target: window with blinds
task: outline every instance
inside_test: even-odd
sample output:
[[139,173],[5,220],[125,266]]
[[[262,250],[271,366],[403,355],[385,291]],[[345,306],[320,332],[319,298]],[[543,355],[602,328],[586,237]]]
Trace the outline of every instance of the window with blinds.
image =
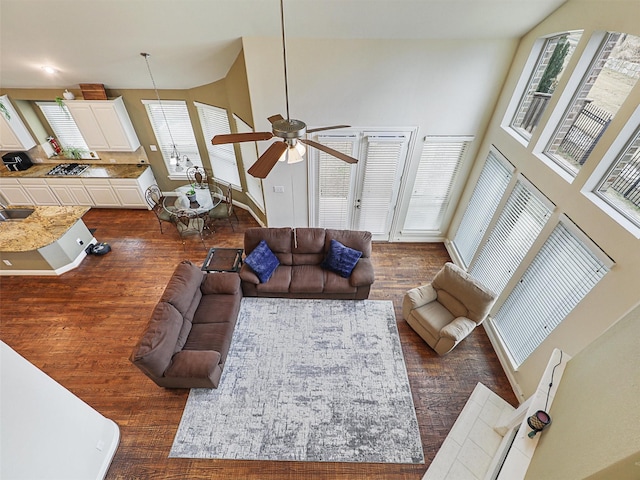
[[516,367],[520,366],[529,356],[608,272],[613,263],[605,254],[567,219],[563,217],[501,307],[493,317],[492,322]]
[[[318,179],[317,218],[316,225],[323,228],[344,229],[349,229],[352,221],[354,180],[355,169],[353,165],[344,162],[322,151],[317,150],[318,158]],[[324,145],[348,155],[353,156],[356,142],[356,136],[322,136],[317,139]]]
[[237,161],[233,144],[212,145],[211,140],[215,135],[231,133],[228,115],[226,110],[221,108],[196,102],[194,102],[200,119],[200,122],[214,176],[218,180],[241,189],[240,178],[238,168]]
[[[202,166],[202,163],[192,126],[186,102],[182,101],[162,101],[161,103],[156,100],[141,100],[144,104],[160,150],[170,175],[178,177],[186,178],[184,156],[187,156],[193,165]],[[174,144],[181,157],[181,166],[171,161],[171,153]]]
[[453,244],[466,267],[470,264],[483,237],[509,184],[513,174],[513,167],[505,160],[501,161],[494,151],[490,151],[454,238]]
[[74,120],[66,107],[62,108],[55,102],[36,102],[51,127],[55,136],[60,143],[62,148],[75,148],[90,151],[83,137]]
[[554,205],[547,200],[530,184],[523,177],[517,182],[492,230],[471,266],[469,272],[486,286],[498,294],[502,291],[529,250],[550,217]]
[[[242,142],[239,144],[241,154],[244,176],[248,191],[249,196],[264,212],[264,200],[261,180],[247,173],[258,157],[257,152],[256,142]],[[239,117],[233,114],[237,134],[238,133],[250,133],[254,131],[252,127],[246,123]]]
[[408,209],[404,221],[403,231],[442,231],[442,223],[449,206],[452,190],[456,182],[461,165],[473,137],[440,137],[432,136],[426,137],[415,178]]
[[401,176],[407,151],[408,136],[402,135],[367,135],[366,140],[366,150],[362,183],[359,201],[357,229],[369,231],[374,235],[380,235],[388,237],[397,199]]

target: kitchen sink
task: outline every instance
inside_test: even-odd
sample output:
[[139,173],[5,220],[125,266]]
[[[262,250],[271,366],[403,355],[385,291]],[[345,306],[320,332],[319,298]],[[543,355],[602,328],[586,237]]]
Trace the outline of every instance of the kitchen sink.
[[21,220],[25,219],[31,215],[34,211],[34,209],[28,208],[17,208],[13,209],[0,209],[0,222],[15,220]]

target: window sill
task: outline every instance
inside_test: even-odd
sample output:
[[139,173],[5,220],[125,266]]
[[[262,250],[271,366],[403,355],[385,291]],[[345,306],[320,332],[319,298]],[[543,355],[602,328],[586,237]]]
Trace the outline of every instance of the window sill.
[[640,228],[619,212],[607,202],[592,192],[586,191],[582,191],[582,194],[617,223],[631,234],[637,239],[640,239]]

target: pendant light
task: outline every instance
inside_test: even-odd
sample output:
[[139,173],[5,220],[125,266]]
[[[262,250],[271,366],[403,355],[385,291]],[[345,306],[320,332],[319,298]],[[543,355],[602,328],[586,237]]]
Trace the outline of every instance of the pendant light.
[[[143,52],[139,54],[145,59],[146,64],[153,86],[159,106],[171,140],[172,148],[170,155],[170,163],[175,163],[175,172],[181,172],[184,170],[182,166],[182,158],[179,153],[175,144],[169,124],[167,120],[155,81],[148,61],[149,53]],[[193,165],[189,158],[184,154],[185,165],[189,167]]]

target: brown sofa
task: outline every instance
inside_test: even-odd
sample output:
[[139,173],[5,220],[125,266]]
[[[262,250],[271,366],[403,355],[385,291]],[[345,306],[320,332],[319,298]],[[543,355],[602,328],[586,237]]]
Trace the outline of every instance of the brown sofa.
[[[367,299],[374,280],[374,271],[371,259],[371,233],[365,231],[337,230],[318,228],[253,228],[245,231],[244,240],[244,249],[247,256],[257,247],[261,240],[265,240],[269,248],[277,257],[279,264],[269,280],[263,284],[251,267],[245,263],[240,270],[241,285],[245,296],[260,297],[302,298],[321,299],[325,298],[338,299]],[[327,254],[332,238],[347,247],[363,252],[350,275],[346,278],[321,266]]]
[[160,386],[170,388],[217,388],[230,345],[242,298],[240,279],[236,273],[203,273],[199,268],[186,260],[177,266],[152,314],[144,332],[129,360]]

